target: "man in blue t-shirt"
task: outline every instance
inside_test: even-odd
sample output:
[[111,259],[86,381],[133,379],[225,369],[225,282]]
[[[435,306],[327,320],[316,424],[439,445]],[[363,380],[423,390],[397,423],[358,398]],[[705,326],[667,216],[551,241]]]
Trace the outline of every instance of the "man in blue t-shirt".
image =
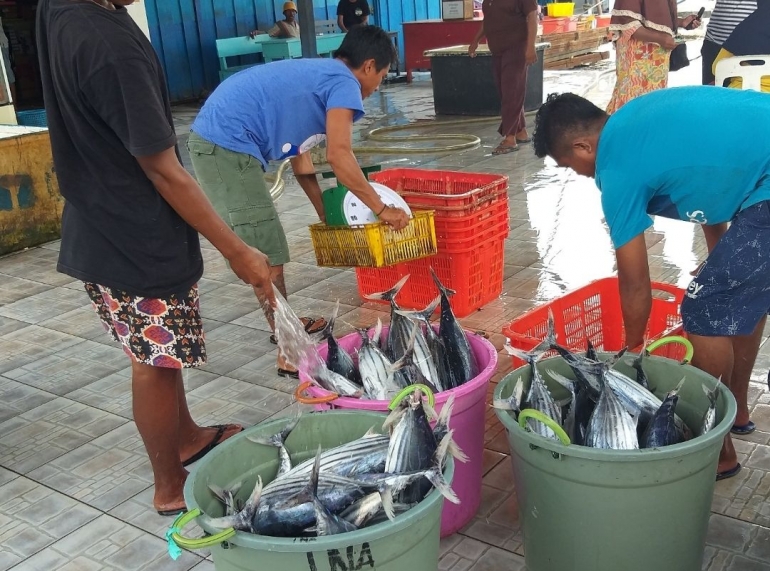
[[[693,364],[729,385],[739,405],[733,432],[743,434],[753,431],[747,404],[748,381],[754,366],[770,302],[770,95],[753,92],[698,86],[657,91],[635,99],[610,117],[590,102],[573,94],[552,95],[538,112],[534,140],[536,155],[550,155],[559,165],[594,178],[600,191],[605,217],[616,252],[620,294],[627,344],[632,350],[641,348],[651,308],[651,288],[644,231],[652,225],[651,214],[701,224],[710,256],[688,288],[681,308],[684,328],[695,349]],[[736,475],[740,469],[729,435],[720,457],[718,479]]]
[[[364,176],[352,151],[352,125],[364,115],[363,100],[377,90],[396,56],[389,36],[377,26],[356,27],[348,33],[332,59],[305,59],[287,60],[249,68],[227,79],[209,97],[192,126],[188,146],[196,177],[217,211],[242,239],[268,256],[271,267],[271,280],[286,298],[283,267],[289,260],[289,246],[264,177],[268,161],[289,158],[297,180],[315,208],[321,220],[325,219],[322,198],[309,150],[325,140],[327,160],[340,183],[351,191],[384,222],[399,230],[408,224],[408,216],[403,210],[386,206]],[[265,303],[265,291],[255,287],[255,292],[265,311],[270,327],[274,327],[271,305]],[[306,317],[302,321],[309,334],[322,330],[326,322]],[[279,354],[278,373],[285,376],[297,376],[297,371]]]

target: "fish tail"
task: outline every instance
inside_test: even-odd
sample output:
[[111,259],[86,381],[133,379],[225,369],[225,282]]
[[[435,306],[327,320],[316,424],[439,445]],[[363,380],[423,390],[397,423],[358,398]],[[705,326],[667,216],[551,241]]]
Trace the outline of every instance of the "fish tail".
[[546,369],[545,372],[555,381],[574,395],[576,383],[564,376],[550,369]]
[[683,377],[675,388],[670,391],[669,392],[667,396],[676,396],[681,390],[686,380],[686,377]]
[[387,301],[393,303],[398,294],[401,290],[411,275],[407,274],[389,290],[382,292],[375,293],[363,296],[369,300],[376,300]]
[[384,484],[379,491],[381,500],[382,508],[389,520],[395,519],[395,512],[393,502],[393,491],[390,485]]
[[459,499],[445,479],[439,467],[435,467],[426,471],[424,475],[431,483],[445,498],[453,503],[457,504],[461,503]]
[[297,412],[288,424],[279,432],[275,434],[267,436],[248,436],[247,439],[255,443],[278,448],[284,448],[285,441],[297,425],[301,417],[301,413]]
[[555,326],[555,321],[552,308],[549,307],[547,325],[547,334],[545,340],[551,346],[557,343],[557,340]]
[[373,340],[377,346],[380,346],[383,326],[380,318],[378,318],[375,328]]
[[706,385],[702,385],[702,389],[703,391],[709,399],[710,403],[714,406],[716,403],[719,386],[720,385],[716,384],[713,389],[709,389]]
[[520,406],[515,396],[511,395],[508,399],[494,399],[492,403],[492,407],[499,410],[508,410],[518,412],[520,411]]
[[336,320],[338,316],[339,310],[339,300],[337,300],[333,311],[326,325],[319,335],[321,339],[327,339],[333,337],[333,333]]
[[437,296],[431,303],[422,310],[414,310],[410,311],[404,310],[397,310],[396,313],[404,317],[420,321],[430,325],[430,319],[440,303],[441,296]]
[[522,350],[514,347],[507,343],[504,346],[505,351],[510,355],[520,359],[530,364],[533,364],[535,359],[533,355]]
[[383,430],[387,430],[396,425],[404,414],[405,410],[403,407],[399,406],[390,413],[387,417],[383,423]]
[[449,422],[452,414],[455,400],[455,395],[452,393],[444,404],[438,416],[435,429],[448,427]]
[[450,455],[460,462],[467,463],[469,460],[468,456],[463,452],[453,439],[454,430],[449,430],[442,439],[437,448],[434,456],[436,465],[443,468],[447,455]]
[[433,280],[440,292],[447,296],[451,296],[455,294],[455,291],[446,287],[439,279],[431,265],[429,269]]

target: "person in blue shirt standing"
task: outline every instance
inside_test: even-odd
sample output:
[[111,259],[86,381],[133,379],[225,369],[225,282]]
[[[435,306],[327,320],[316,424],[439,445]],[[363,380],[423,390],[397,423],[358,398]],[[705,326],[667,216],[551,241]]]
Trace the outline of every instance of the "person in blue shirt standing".
[[[537,157],[551,156],[559,166],[570,168],[579,174],[595,178],[616,255],[621,302],[627,345],[632,351],[641,349],[651,308],[650,277],[644,231],[652,225],[651,214],[697,223],[703,227],[709,252],[708,259],[688,287],[681,309],[684,329],[694,347],[693,365],[711,374],[730,387],[739,405],[733,432],[744,434],[752,428],[747,403],[748,382],[756,359],[770,303],[770,105],[770,97],[761,93],[700,86],[662,90],[645,95],[628,103],[611,117],[586,99],[573,94],[552,95],[537,114],[534,141]],[[717,480],[735,475],[741,469],[729,434],[720,455]]]
[[[396,56],[390,38],[380,27],[362,26],[349,31],[333,59],[291,59],[253,67],[229,77],[211,94],[192,125],[188,146],[196,177],[218,213],[244,241],[267,255],[271,266],[271,279],[283,296],[287,295],[283,267],[289,260],[289,250],[285,234],[264,179],[264,173],[269,161],[290,158],[296,179],[309,198],[321,220],[325,219],[322,198],[309,150],[326,140],[326,156],[339,182],[353,193],[385,223],[398,230],[408,225],[408,216],[403,210],[386,206],[364,176],[352,151],[352,125],[364,115],[363,100],[377,90]],[[264,309],[270,326],[274,327],[272,312],[262,288],[255,287],[255,292]],[[280,375],[296,376],[298,372],[279,354],[277,366]],[[320,332],[326,323],[306,316],[303,320],[308,333]]]

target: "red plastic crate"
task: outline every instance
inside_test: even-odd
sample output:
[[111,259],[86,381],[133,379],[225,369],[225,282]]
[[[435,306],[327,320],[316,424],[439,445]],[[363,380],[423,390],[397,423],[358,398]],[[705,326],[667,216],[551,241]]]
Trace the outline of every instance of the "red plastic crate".
[[431,209],[436,211],[436,216],[464,216],[507,196],[508,177],[503,175],[435,170],[401,168],[384,170],[370,175],[371,181],[380,183],[392,189],[402,196],[410,207],[417,209]]
[[[588,338],[597,349],[611,352],[618,351],[624,347],[624,332],[617,277],[612,277],[595,281],[590,284],[525,313],[503,328],[502,332],[509,340],[513,347],[527,351],[533,349],[547,334],[547,324],[549,308],[553,311],[558,344],[576,351],[586,351]],[[680,288],[666,283],[653,282],[653,300],[647,335],[648,342],[671,335],[682,335],[680,308],[685,291]],[[686,350],[679,344],[671,344],[662,347],[655,351],[656,355],[682,360]],[[523,366],[525,362],[512,357],[514,369]]]
[[456,253],[439,250],[437,255],[384,268],[356,268],[356,272],[359,294],[362,298],[366,295],[387,290],[400,280],[403,276],[409,274],[409,278],[396,299],[397,303],[403,308],[412,309],[421,309],[427,306],[439,293],[428,270],[432,267],[443,284],[457,293],[449,299],[456,317],[464,317],[498,297],[502,290],[504,258],[504,237],[499,237],[472,246],[468,251]]
[[436,230],[437,244],[437,253],[461,253],[470,251],[478,245],[496,239],[506,239],[509,233],[509,221],[507,219],[493,223],[481,223],[473,227],[449,232]]
[[434,223],[437,233],[443,233],[451,234],[457,231],[475,227],[481,223],[492,225],[502,221],[508,222],[509,214],[507,194],[504,199],[493,202],[486,206],[464,216],[443,216],[441,212],[434,212]]
[[543,35],[573,32],[577,30],[577,19],[574,17],[549,17],[547,16],[543,18],[542,23]]

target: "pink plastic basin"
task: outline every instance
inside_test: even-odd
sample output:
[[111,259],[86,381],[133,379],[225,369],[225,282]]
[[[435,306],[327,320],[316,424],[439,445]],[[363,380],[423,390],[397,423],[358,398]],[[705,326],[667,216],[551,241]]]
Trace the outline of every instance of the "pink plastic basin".
[[[461,386],[435,395],[435,408],[438,413],[451,394],[456,398],[449,425],[454,431],[453,436],[456,443],[469,458],[467,463],[456,462],[452,487],[460,500],[458,505],[445,500],[442,514],[441,537],[445,537],[453,534],[470,522],[478,510],[481,499],[483,468],[483,456],[487,386],[497,367],[497,352],[489,340],[466,330],[467,336],[480,373],[473,379]],[[388,412],[389,401],[340,397],[328,404],[316,406],[319,411],[331,408],[364,410]],[[348,351],[356,362],[361,339],[357,332],[338,339],[339,345]],[[314,385],[306,390],[309,395],[315,398],[329,396],[329,392]],[[325,359],[328,347],[325,342],[318,347],[319,354]],[[311,381],[304,371],[300,371],[300,382]],[[388,326],[383,328],[383,334],[387,336]]]

